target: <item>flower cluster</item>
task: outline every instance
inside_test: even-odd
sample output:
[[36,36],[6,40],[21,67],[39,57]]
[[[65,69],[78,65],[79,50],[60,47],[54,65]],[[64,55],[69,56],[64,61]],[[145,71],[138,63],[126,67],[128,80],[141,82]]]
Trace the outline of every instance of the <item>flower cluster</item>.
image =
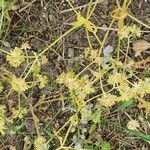
[[90,60],[92,61],[96,60],[94,61],[98,63],[102,60],[101,59],[99,56],[98,58],[98,49],[91,49],[88,47],[84,49],[84,56]]
[[26,108],[22,108],[18,109],[16,108],[12,108],[12,113],[13,113],[11,117],[12,118],[17,118],[17,117],[21,119],[22,118],[23,118],[26,113],[27,115],[27,111],[28,112]]
[[139,27],[138,27],[134,24],[135,25],[125,26],[120,30],[118,32],[120,36],[121,39],[126,38],[128,38],[130,36],[135,36],[140,37],[141,35],[141,31]]
[[29,89],[31,87],[24,81],[26,80],[20,77],[18,77],[20,78],[16,77],[16,75],[9,71],[5,68],[0,68],[2,75],[2,79],[3,79],[8,82],[11,86],[12,89],[17,92],[21,93]]
[[46,56],[44,55],[42,55],[41,58],[41,64],[44,65],[48,63],[48,60]]
[[127,80],[126,76],[120,73],[116,72],[115,72],[109,76],[108,83],[113,85],[117,84],[118,85],[119,84],[124,86],[126,84],[126,80]]
[[150,103],[147,101],[146,101],[142,98],[139,99],[140,102],[138,106],[140,108],[144,108],[146,113],[146,114],[150,114]]
[[44,88],[48,82],[48,77],[47,76],[43,76],[40,74],[37,75],[38,80],[40,83],[39,84],[39,88]]
[[42,136],[38,136],[34,141],[34,146],[35,150],[47,150],[46,139]]
[[19,65],[25,61],[25,57],[24,53],[22,49],[18,47],[15,47],[14,49],[9,52],[11,53],[7,55],[6,59],[10,64],[11,65],[16,68],[19,66],[21,66]]
[[131,119],[127,124],[127,128],[131,130],[136,130],[141,127],[140,126],[140,125],[138,121],[136,120]]
[[135,97],[137,95],[143,96],[142,97],[146,94],[150,93],[150,79],[146,78],[145,80],[141,80],[137,83],[135,83],[133,88],[130,90],[134,93]]
[[21,93],[29,89],[29,85],[25,82],[25,80],[21,78],[18,78],[14,75],[12,75],[10,79],[12,80],[9,81],[13,90],[17,92]]
[[116,102],[117,100],[117,96],[111,94],[107,94],[107,95],[102,97],[98,99],[99,102],[102,106],[109,107],[113,106]]
[[84,76],[79,79],[80,78],[76,79],[76,76],[74,72],[72,71],[70,71],[66,73],[63,73],[59,76],[57,80],[59,82],[57,83],[63,84],[69,89],[71,94],[74,94],[77,99],[76,98],[75,103],[78,105],[82,105],[82,102],[84,105],[84,100],[87,95],[93,92],[94,92],[94,90],[88,78],[88,76]]

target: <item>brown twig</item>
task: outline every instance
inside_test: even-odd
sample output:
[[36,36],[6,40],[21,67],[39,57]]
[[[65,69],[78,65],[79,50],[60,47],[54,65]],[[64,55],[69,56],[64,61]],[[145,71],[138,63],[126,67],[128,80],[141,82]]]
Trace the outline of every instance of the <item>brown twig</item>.
[[[89,6],[89,4],[86,4],[81,6],[75,7],[76,11],[78,9],[84,8]],[[67,9],[60,12],[61,14],[64,13],[69,12],[74,10],[71,8],[69,9]],[[100,3],[106,0],[101,0],[97,3]],[[93,5],[97,2],[93,2],[92,5]]]
[[19,13],[23,11],[32,5],[33,3],[37,1],[38,0],[34,0],[32,1],[25,6],[19,10]]

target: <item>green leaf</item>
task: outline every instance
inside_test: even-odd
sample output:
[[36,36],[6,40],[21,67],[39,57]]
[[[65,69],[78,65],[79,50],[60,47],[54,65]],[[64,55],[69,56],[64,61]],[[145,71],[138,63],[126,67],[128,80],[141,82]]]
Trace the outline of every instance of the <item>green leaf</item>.
[[10,16],[7,10],[4,14],[4,18],[5,18],[10,21]]
[[0,8],[4,9],[6,5],[4,0],[0,0]]
[[150,134],[146,134],[138,131],[128,130],[130,129],[127,130],[129,134],[137,137],[145,141],[150,141]]
[[89,133],[91,134],[95,131],[96,127],[96,124],[95,123],[91,125],[93,126],[90,127]]
[[111,148],[110,147],[110,143],[106,141],[103,141],[101,144],[101,150],[110,150]]
[[98,150],[98,147],[94,147],[96,146],[94,144],[90,145],[86,144],[83,149],[84,150]]
[[127,100],[129,101],[125,101],[119,106],[118,107],[118,108],[111,113],[113,113],[120,112],[118,111],[123,110],[133,104],[134,100]]

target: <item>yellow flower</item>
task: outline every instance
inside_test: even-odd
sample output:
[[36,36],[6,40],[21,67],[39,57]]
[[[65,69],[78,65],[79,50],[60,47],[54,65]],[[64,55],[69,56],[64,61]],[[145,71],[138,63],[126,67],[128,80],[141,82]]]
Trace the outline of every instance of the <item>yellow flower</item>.
[[140,128],[139,122],[136,120],[131,119],[127,124],[127,128],[131,130],[137,130],[137,128]]
[[34,146],[35,150],[47,150],[46,140],[43,136],[39,136],[35,139],[34,144]]
[[14,49],[9,52],[11,53],[7,55],[6,59],[13,67],[18,68],[16,67],[20,66],[21,63],[25,61],[25,58],[24,53],[21,48],[15,47]]
[[115,104],[117,100],[117,96],[109,94],[107,94],[104,98],[104,96],[98,99],[99,103],[102,105],[106,107],[110,107],[114,105]]
[[131,33],[136,36],[139,37],[141,36],[141,31],[139,27],[138,28],[135,24],[131,26],[130,25],[130,29],[129,27]]
[[35,63],[32,68],[31,72],[32,72],[34,76],[38,75],[41,71],[41,65],[39,63]]
[[105,72],[103,71],[99,72],[95,71],[92,71],[93,76],[98,80],[99,79],[103,77],[101,76],[103,76]]
[[128,37],[130,34],[130,30],[128,26],[124,26],[119,32],[120,37],[121,39],[125,38],[129,38]]
[[17,92],[21,93],[29,89],[29,87],[25,81],[24,79],[20,78],[18,78],[14,75],[12,75],[10,82],[11,85],[13,90]]
[[91,83],[89,81],[88,76],[84,76],[79,79],[74,79],[76,78],[76,74],[75,76],[74,72],[70,71],[71,72],[67,72],[66,74],[64,73],[59,76],[58,81],[59,83],[63,83],[67,86],[69,90],[74,91],[76,95],[84,95],[84,96],[93,92],[94,92],[94,88],[93,90]]
[[25,91],[29,88],[29,84],[28,86],[24,79],[20,78],[18,78],[15,76],[16,75],[4,68],[1,68],[1,70],[2,78],[8,82],[9,82],[13,90],[20,93]]
[[140,37],[141,35],[141,31],[139,27],[138,27],[134,24],[129,26],[125,26],[119,31],[120,37],[121,39],[126,38],[128,38],[130,36],[135,36]]
[[138,107],[140,108],[144,108],[146,113],[146,114],[150,114],[150,102],[147,101],[142,98],[140,98],[137,100],[141,102],[139,103]]
[[139,81],[139,83],[135,83],[133,88],[132,89],[133,92],[135,96],[138,95],[144,96],[146,93],[150,93],[150,80],[147,78],[144,80]]
[[76,79],[76,76],[74,72],[72,71],[70,71],[66,73],[62,73],[58,78],[57,81],[61,84],[63,83],[69,90],[69,91],[75,95],[76,99],[74,101],[76,104],[82,106],[80,105],[84,105],[84,100],[89,93],[90,95],[93,91],[94,93],[94,89],[91,83],[88,78],[88,76],[84,76],[80,78]]
[[37,75],[38,79],[40,83],[39,88],[44,88],[48,82],[48,77],[47,76]]
[[48,60],[46,56],[44,55],[42,55],[41,58],[41,64],[44,65],[48,63]]
[[26,49],[24,50],[28,49],[31,49],[30,44],[29,46],[28,42],[26,42],[21,45],[21,49]]
[[79,85],[75,80],[75,75],[73,71],[70,71],[66,73],[62,73],[57,79],[58,83],[62,84],[62,83],[66,85],[70,90],[74,90],[72,89],[80,87],[79,86]]
[[12,114],[13,113],[11,117],[14,118],[19,117],[17,118],[21,118],[19,119],[23,118],[26,113],[27,115],[27,111],[28,112],[26,108],[23,108],[19,109],[13,108],[12,110]]
[[115,84],[119,84],[126,85],[126,82],[127,78],[125,77],[126,76],[120,73],[115,73],[111,75],[110,74],[108,81],[108,83],[114,85]]
[[100,63],[101,59],[102,60],[99,56],[98,58],[98,51],[99,53],[98,49],[90,49],[88,46],[86,49],[85,47],[84,53],[85,57],[90,59],[91,61],[95,60],[96,63]]

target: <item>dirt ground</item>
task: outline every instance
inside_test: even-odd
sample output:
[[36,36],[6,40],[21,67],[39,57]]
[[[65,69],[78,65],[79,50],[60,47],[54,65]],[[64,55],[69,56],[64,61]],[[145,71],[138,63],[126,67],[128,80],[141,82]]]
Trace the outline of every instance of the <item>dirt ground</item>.
[[[7,22],[4,31],[1,35],[1,48],[8,52],[15,47],[20,47],[23,43],[27,43],[31,46],[27,50],[28,54],[35,52],[40,53],[42,50],[70,28],[72,23],[76,18],[74,11],[70,9],[68,3],[63,0],[33,0],[33,3],[29,0],[18,0],[10,11],[11,21]],[[57,76],[64,72],[65,72],[73,68],[76,72],[80,72],[89,63],[82,59],[83,57],[83,51],[87,46],[88,44],[85,32],[83,28],[79,28],[68,35],[61,40],[45,53],[48,60],[46,64],[42,65],[42,72],[47,75],[50,84],[43,89],[36,86],[25,92],[26,97],[28,98],[27,101],[23,100],[23,104],[27,106],[34,105],[41,99],[58,99],[63,92],[67,94],[67,90],[64,87],[60,88],[56,83]],[[141,130],[146,132],[150,137],[150,120],[149,116],[145,116],[143,110],[138,108],[138,103],[135,102],[129,107],[116,113],[112,113],[117,107],[118,105],[113,106],[108,110],[101,112],[101,124],[98,125],[93,133],[85,132],[85,139],[90,143],[102,140],[109,141],[112,150],[146,150],[150,149],[149,142],[135,136],[129,133],[125,130],[128,119],[127,113],[133,118],[136,118],[142,116],[146,118],[149,124],[145,121]],[[62,101],[53,101],[55,102],[41,104],[35,113],[39,119],[40,128],[44,136],[48,139],[52,139],[49,143],[49,149],[54,150],[58,148],[59,142],[56,138],[52,138],[52,132],[53,128],[57,130],[65,124],[72,113],[69,102],[65,102],[66,108],[62,109]],[[0,135],[0,149],[3,150],[8,149],[13,150],[14,146],[19,150],[24,149],[25,139],[26,136],[30,137],[32,143],[36,133],[36,128],[31,113],[27,113],[23,120],[16,118],[13,124],[7,128],[12,128],[11,132],[7,132],[4,136]],[[110,14],[116,6],[115,0],[102,0],[97,6],[90,20],[100,28],[97,34],[100,38],[102,40],[105,34],[105,30],[101,29],[109,26],[111,22]],[[150,26],[150,0],[133,0],[128,10],[137,18]],[[18,105],[16,100],[18,97],[17,93],[13,92],[6,98],[1,99],[0,103],[6,105],[7,109],[7,117],[11,116],[11,109]],[[114,23],[111,30],[108,38],[104,46],[110,45],[116,48],[118,43],[117,36],[117,23]],[[17,69],[9,67],[9,65],[6,61],[5,54],[0,53],[0,66],[7,68],[17,75],[21,75],[26,66],[23,64]],[[89,0],[74,0],[74,6],[79,7],[79,8],[84,16],[86,13]],[[141,53],[142,57],[134,57],[132,50],[128,54],[133,60],[137,62],[150,57],[149,51]],[[137,69],[136,75],[143,77],[146,73],[149,79],[149,75],[150,68],[149,64],[146,64],[144,70],[142,67]],[[141,25],[142,32],[142,39],[150,41],[150,30],[142,26]],[[94,36],[90,35],[93,46],[95,49],[99,46]],[[79,125],[79,129],[84,128],[89,129],[91,122],[89,122],[85,125]],[[5,91],[1,94],[1,98],[9,92],[7,83],[5,86]],[[125,21],[128,25],[134,23],[134,21],[130,19],[126,19]],[[73,134],[72,132],[67,143],[71,143]],[[150,95],[146,94],[145,97],[150,103]],[[96,70],[96,66],[92,66],[92,70]],[[95,100],[90,103],[95,106]],[[84,72],[87,75],[90,69]],[[30,74],[28,80],[33,78]],[[94,150],[94,146],[88,149]],[[34,149],[32,144],[31,145],[30,149]],[[124,48],[126,48],[125,42],[124,44]],[[132,45],[130,45],[130,49],[132,49]],[[92,94],[91,97],[96,95]],[[16,125],[19,129],[15,128]]]

